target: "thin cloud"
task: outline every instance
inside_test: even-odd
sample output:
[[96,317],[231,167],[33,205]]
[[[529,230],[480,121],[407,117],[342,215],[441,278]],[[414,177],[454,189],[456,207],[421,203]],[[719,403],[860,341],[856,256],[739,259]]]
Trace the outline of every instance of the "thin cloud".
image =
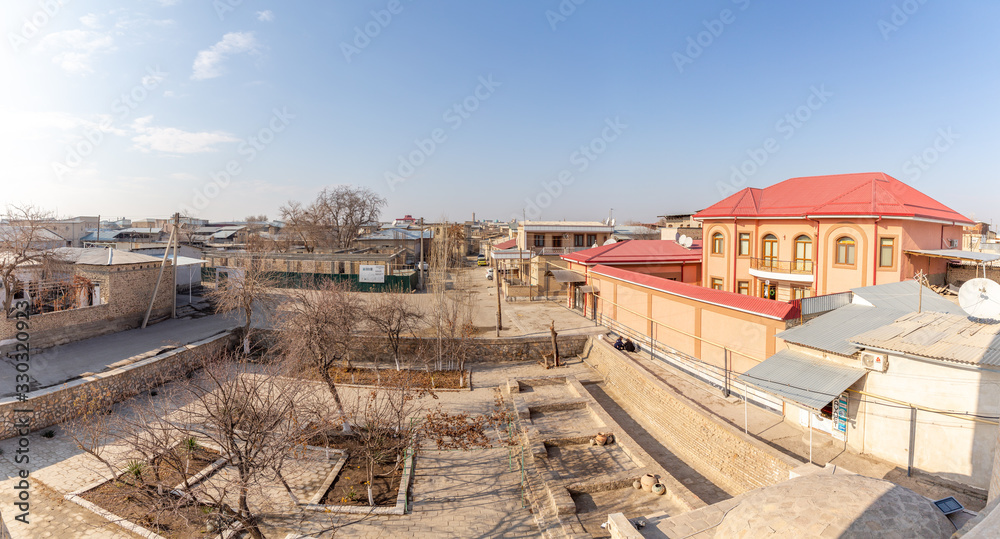
[[240,140],[228,133],[220,131],[210,132],[188,132],[180,129],[168,127],[158,127],[151,125],[153,116],[146,116],[135,120],[132,125],[137,135],[132,138],[135,148],[145,153],[153,151],[176,154],[189,154],[213,152],[218,151],[216,145]]
[[114,39],[109,35],[91,30],[75,29],[57,32],[45,36],[39,44],[39,50],[51,54],[52,61],[70,74],[83,74],[93,72],[92,63],[96,55],[114,50]]
[[265,10],[263,11],[259,11],[256,13],[258,21],[265,22],[272,22],[274,19],[274,13],[270,10]]
[[221,41],[207,49],[198,52],[193,65],[193,72],[191,76],[192,80],[203,80],[222,76],[221,64],[229,57],[238,54],[257,51],[257,42],[252,32],[232,32],[224,35]]

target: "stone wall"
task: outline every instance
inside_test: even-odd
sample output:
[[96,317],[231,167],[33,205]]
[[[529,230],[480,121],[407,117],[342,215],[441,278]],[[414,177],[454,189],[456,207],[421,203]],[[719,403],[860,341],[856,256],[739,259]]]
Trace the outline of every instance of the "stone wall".
[[[947,272],[947,283],[958,286],[969,280],[977,277],[977,272],[979,277],[983,277],[983,270],[975,266],[952,266],[949,264]],[[1000,267],[987,267],[985,275],[989,279],[1000,282]]]
[[[75,266],[77,274],[100,284],[102,305],[34,315],[29,318],[29,330],[31,349],[41,349],[102,335],[139,327],[145,315],[159,273],[160,263],[109,266]],[[170,315],[173,298],[173,274],[168,266],[164,273],[150,319],[154,320]],[[13,340],[17,332],[15,318],[0,317],[0,353],[9,351],[14,348]]]
[[[541,353],[551,354],[551,337],[544,337],[481,338],[471,339],[474,350],[469,362],[534,361],[541,361]],[[585,335],[558,336],[560,357],[574,357],[582,353],[589,337]],[[432,352],[436,350],[437,340],[432,338],[406,338],[401,341],[400,352],[403,357],[413,357],[419,355],[419,348]],[[355,355],[353,359],[361,361],[370,361],[378,357],[384,358],[386,351],[384,347],[384,338],[372,337],[370,346],[361,346],[364,352]]]
[[732,495],[737,495],[752,489],[775,484],[788,479],[790,471],[802,463],[760,443],[732,426],[720,422],[699,409],[699,405],[671,389],[625,353],[615,350],[610,344],[599,339],[590,339],[582,356],[584,360],[604,376],[609,393],[618,401],[628,404],[641,412],[635,419],[657,439],[700,473]]
[[[80,412],[80,404],[96,402],[109,406],[180,377],[197,368],[202,357],[233,345],[235,341],[229,332],[180,347],[174,350],[115,369],[71,381],[63,385],[30,392],[23,403],[13,398],[0,399],[0,440],[16,436],[15,419],[31,416],[30,430],[36,430],[61,423],[76,417]],[[22,412],[30,409],[30,413]]]

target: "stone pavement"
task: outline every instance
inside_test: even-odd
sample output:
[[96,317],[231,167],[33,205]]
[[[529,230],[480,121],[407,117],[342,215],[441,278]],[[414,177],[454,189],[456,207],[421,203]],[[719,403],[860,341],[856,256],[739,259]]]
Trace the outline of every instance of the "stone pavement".
[[[283,537],[295,530],[320,532],[324,529],[343,527],[341,537],[538,537],[539,532],[531,512],[522,506],[519,472],[509,470],[508,448],[497,448],[470,452],[422,450],[416,457],[412,512],[402,516],[364,517],[318,513],[298,514],[280,521],[269,519],[269,537]],[[62,427],[54,427],[51,439],[40,436],[47,428],[29,435],[31,500],[29,524],[14,521],[13,504],[17,495],[15,474],[23,466],[14,462],[18,445],[17,437],[0,442],[0,512],[13,538],[136,537],[75,504],[64,500],[62,496],[107,476],[106,468],[95,459],[79,450]],[[537,364],[497,364],[476,366],[473,391],[442,391],[427,401],[429,408],[438,405],[450,412],[465,411],[476,414],[492,412],[496,387],[512,375],[531,376],[558,373],[588,373],[587,367],[575,359],[570,366],[547,370]],[[112,461],[125,461],[124,453],[114,446],[109,449]],[[302,472],[315,484],[325,469]],[[357,389],[342,388],[342,395],[347,401]],[[282,490],[275,499],[283,503],[289,498]],[[127,406],[119,405],[117,413],[127,413]],[[167,406],[172,408],[184,403],[173,402]],[[320,536],[330,537],[333,531],[328,531]],[[161,388],[164,398],[169,392]]]

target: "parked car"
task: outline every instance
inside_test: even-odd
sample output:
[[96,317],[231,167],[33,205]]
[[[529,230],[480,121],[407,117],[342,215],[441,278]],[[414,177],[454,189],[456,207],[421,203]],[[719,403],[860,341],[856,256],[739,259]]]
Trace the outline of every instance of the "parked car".
[[488,266],[489,262],[485,255],[480,255],[478,256],[477,261],[477,265],[480,266]]
[[486,277],[488,280],[492,280],[493,278],[494,270],[493,268],[489,268],[486,273]]

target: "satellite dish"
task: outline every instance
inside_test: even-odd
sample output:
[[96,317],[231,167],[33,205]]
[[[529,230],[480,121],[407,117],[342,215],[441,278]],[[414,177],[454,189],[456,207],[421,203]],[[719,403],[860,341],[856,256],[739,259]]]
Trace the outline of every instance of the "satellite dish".
[[610,221],[610,226],[615,226],[615,219],[612,218]]
[[992,280],[984,278],[974,278],[963,284],[958,293],[959,304],[971,318],[1000,320],[1000,284]]
[[690,248],[693,244],[693,238],[686,236],[684,236],[682,245],[686,248]]

